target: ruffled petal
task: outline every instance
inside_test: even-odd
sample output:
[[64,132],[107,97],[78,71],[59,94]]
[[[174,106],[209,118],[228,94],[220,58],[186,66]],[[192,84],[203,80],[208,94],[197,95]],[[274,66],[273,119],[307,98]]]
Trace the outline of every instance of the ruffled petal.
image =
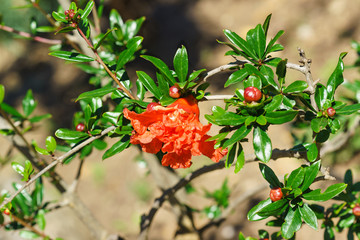
[[168,153],[163,156],[162,163],[163,166],[170,166],[170,167],[175,169],[180,168],[188,168],[192,165],[191,158],[191,152],[189,151],[185,151],[180,154],[172,153]]
[[152,141],[146,144],[144,144],[140,143],[141,146],[143,151],[146,152],[150,153],[155,154],[159,152],[163,144],[162,142],[155,138]]
[[208,135],[204,135],[202,139],[199,144],[199,149],[202,154],[210,158],[212,161],[217,162],[227,154],[227,149],[217,148],[219,149],[214,149],[215,141],[206,141],[206,140],[211,137]]

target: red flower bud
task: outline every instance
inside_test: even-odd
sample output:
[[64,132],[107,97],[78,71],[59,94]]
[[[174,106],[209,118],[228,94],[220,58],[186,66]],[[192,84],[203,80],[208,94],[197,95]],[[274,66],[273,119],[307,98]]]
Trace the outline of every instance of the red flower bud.
[[256,102],[260,100],[262,96],[262,94],[260,90],[255,87],[247,87],[244,91],[244,97],[245,101],[249,103],[254,102]]
[[70,26],[74,28],[78,27],[77,26],[77,23],[73,22],[73,24],[72,22]]
[[75,14],[74,12],[70,12],[69,15],[69,16],[71,19],[74,18]]
[[181,96],[180,89],[178,87],[174,86],[172,86],[171,88],[170,86],[169,93],[170,97],[175,98],[179,98]]
[[160,106],[160,104],[156,102],[153,102],[149,103],[146,109],[148,111],[155,110],[153,109],[157,106]]
[[66,15],[70,14],[69,13],[69,10],[65,10],[64,13]]
[[76,127],[76,131],[83,132],[85,129],[85,125],[83,123],[79,123]]
[[8,208],[7,208],[2,212],[6,215],[10,215],[10,212]]
[[353,214],[357,217],[360,217],[360,208],[359,204],[355,204],[357,205],[352,209]]
[[270,198],[273,202],[278,201],[282,199],[283,195],[282,191],[280,187],[276,187],[278,188],[274,188],[270,190]]
[[327,113],[329,117],[333,117],[336,113],[335,109],[331,107],[330,106],[327,110]]

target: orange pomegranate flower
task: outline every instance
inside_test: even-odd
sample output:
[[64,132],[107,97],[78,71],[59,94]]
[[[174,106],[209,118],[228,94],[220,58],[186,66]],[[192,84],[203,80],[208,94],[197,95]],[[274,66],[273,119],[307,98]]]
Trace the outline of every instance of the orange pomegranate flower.
[[227,149],[214,149],[215,141],[206,141],[210,136],[206,134],[210,129],[211,124],[206,125],[202,125],[199,120],[199,110],[196,99],[190,95],[179,99],[172,104],[166,107],[156,104],[150,104],[145,112],[138,114],[125,108],[123,112],[125,117],[130,120],[134,130],[130,142],[133,144],[140,144],[143,151],[150,153],[156,153],[160,151],[167,153],[163,156],[162,163],[163,166],[169,166],[173,168],[187,168],[191,166],[191,156],[205,155],[215,162],[218,162],[223,156],[227,154]]

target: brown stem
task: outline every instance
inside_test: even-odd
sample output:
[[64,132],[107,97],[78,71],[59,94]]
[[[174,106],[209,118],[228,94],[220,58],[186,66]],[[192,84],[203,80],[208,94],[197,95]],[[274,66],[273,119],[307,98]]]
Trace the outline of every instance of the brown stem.
[[120,82],[115,75],[107,66],[103,61],[98,54],[97,50],[95,49],[90,41],[85,35],[82,30],[78,27],[77,28],[77,29],[79,33],[86,42],[87,44],[92,50],[96,57],[98,62],[102,65],[111,78],[116,82],[121,90],[132,99],[136,99]]
[[23,220],[19,218],[14,215],[11,215],[12,219],[19,223],[33,232],[37,234],[43,238],[45,238],[50,240],[52,239],[47,236],[47,235],[33,227],[33,226],[29,224]]

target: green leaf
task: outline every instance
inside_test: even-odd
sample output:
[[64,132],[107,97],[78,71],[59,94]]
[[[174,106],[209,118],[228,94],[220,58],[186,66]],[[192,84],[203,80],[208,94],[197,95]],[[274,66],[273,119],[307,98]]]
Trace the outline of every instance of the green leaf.
[[270,22],[272,14],[269,14],[265,20],[262,26],[264,30],[265,38],[266,38]]
[[275,35],[275,37],[271,39],[267,47],[266,48],[266,52],[265,50],[266,55],[274,51],[282,50],[279,48],[273,48],[273,47],[275,43],[280,37],[284,32],[285,31],[281,30]]
[[42,209],[40,209],[37,214],[36,216],[36,220],[38,225],[41,230],[44,230],[46,225],[45,215],[45,211]]
[[46,148],[48,151],[53,153],[55,151],[57,144],[55,138],[51,136],[48,136],[46,139]]
[[323,106],[328,98],[328,93],[326,87],[321,84],[317,84],[315,94],[315,100],[318,107],[321,111],[323,108]]
[[282,234],[285,239],[289,239],[295,235],[293,234],[299,230],[302,224],[301,216],[300,213],[299,208],[296,208],[295,212],[294,210],[290,208],[285,218],[285,221],[281,228]]
[[225,35],[230,41],[231,42],[239,48],[244,51],[245,55],[244,56],[250,57],[254,59],[257,59],[257,57],[253,51],[253,50],[249,43],[247,42],[242,38],[234,32],[233,32],[229,30],[224,30],[224,33]]
[[66,140],[74,140],[89,137],[89,135],[88,134],[84,132],[80,132],[67,129],[63,128],[59,128],[55,133],[55,136],[61,139]]
[[90,0],[92,1],[88,1],[87,5],[85,7],[81,16],[82,19],[87,18],[91,12],[93,7],[94,7],[94,1]]
[[72,62],[89,62],[94,61],[94,59],[90,57],[76,52],[62,51],[53,51],[55,52],[50,52],[49,55],[52,56],[62,59]]
[[136,72],[139,79],[146,88],[147,89],[158,99],[160,99],[162,95],[159,90],[154,81],[149,75],[142,71],[138,71]]
[[11,165],[12,167],[15,171],[16,172],[22,176],[24,175],[24,167],[20,164],[16,162],[12,162]]
[[272,124],[282,124],[293,120],[298,113],[298,111],[288,110],[287,111],[283,111],[267,112],[265,115],[267,122],[268,122]]
[[51,118],[53,116],[50,114],[45,114],[43,115],[35,116],[30,118],[29,120],[31,123],[35,123],[41,121],[45,119]]
[[318,150],[316,144],[317,143],[312,143],[307,149],[307,157],[310,162],[312,162],[316,160],[318,156]]
[[303,206],[298,208],[300,212],[302,218],[306,224],[307,224],[315,230],[317,230],[318,226],[317,218],[315,214],[309,206],[305,203]]
[[340,109],[336,110],[336,114],[340,114],[349,115],[359,111],[360,109],[360,103],[356,104],[350,105],[348,105]]
[[285,94],[288,93],[299,93],[304,91],[308,86],[308,84],[304,81],[298,80],[293,82],[283,90],[284,95]]
[[237,173],[242,169],[245,163],[245,158],[244,151],[240,143],[238,143],[239,147],[238,146],[237,159],[234,172]]
[[265,77],[263,73],[259,71],[256,67],[250,64],[245,64],[244,67],[249,74],[253,74],[261,78],[262,83],[263,87],[264,88],[271,87],[276,91],[280,90],[279,89],[279,88],[275,82],[273,78],[267,77]]
[[257,56],[258,57],[254,59],[261,59],[263,58],[266,45],[266,40],[264,30],[261,25],[262,24],[258,24],[255,28],[248,31],[246,38],[247,42],[251,47],[253,49],[251,49]]
[[64,13],[57,12],[53,11],[52,14],[53,17],[56,21],[65,23],[69,22],[66,20],[66,17]]
[[262,216],[258,215],[258,211],[259,212],[264,208],[272,203],[272,202],[269,198],[267,199],[262,201],[255,206],[249,211],[247,215],[247,219],[250,221],[257,221],[262,220],[267,218],[266,216]]
[[43,33],[47,33],[56,31],[56,28],[52,26],[40,26],[36,28],[36,32]]
[[5,89],[4,85],[0,84],[0,104],[3,102],[5,94]]
[[31,175],[34,171],[33,167],[30,161],[28,160],[26,160],[25,163],[24,173],[22,181],[28,181]]
[[175,85],[176,81],[168,67],[163,61],[155,57],[144,55],[141,56],[141,57],[149,61],[164,75],[165,79],[169,82],[171,86]]
[[99,97],[101,98],[102,97],[117,90],[118,89],[111,86],[107,86],[102,88],[101,88],[86,92],[83,93],[79,95],[79,97],[75,100],[77,101],[85,99],[89,99]]
[[210,122],[217,125],[227,125],[236,126],[240,125],[244,123],[246,119],[246,117],[242,116],[232,112],[227,112],[220,107],[216,106],[215,105],[212,109],[213,115],[205,115],[205,118]]
[[319,118],[315,118],[311,120],[311,126],[312,130],[316,133],[318,133],[327,126],[328,122],[327,118],[323,117]]
[[186,79],[188,72],[188,55],[185,47],[183,45],[182,47],[178,49],[173,59],[174,69],[180,82],[182,82],[186,81]]
[[305,175],[303,183],[300,188],[303,192],[308,189],[311,184],[312,184],[318,173],[320,168],[321,162],[320,160],[305,168]]
[[262,82],[260,78],[260,77],[252,75],[250,75],[244,82],[244,89],[246,89],[248,87],[256,87],[258,89],[262,89]]
[[103,42],[108,36],[112,31],[117,30],[115,29],[108,29],[110,30],[106,30],[108,31],[104,34],[102,36],[94,45],[94,50],[96,50],[101,46]]
[[326,88],[329,96],[328,95],[328,99],[332,100],[334,97],[335,92],[336,88],[344,82],[343,76],[344,66],[343,60],[342,59],[348,54],[343,52],[343,53],[340,54],[339,59],[337,65],[335,69],[329,78],[327,84]]
[[224,87],[228,87],[230,85],[241,82],[242,81],[249,75],[246,69],[242,68],[244,69],[241,69],[232,73],[229,77],[224,86]]
[[235,158],[237,146],[236,142],[235,144],[232,145],[228,147],[228,152],[225,163],[225,167],[228,168],[230,167],[233,162]]
[[34,98],[31,90],[29,89],[25,97],[22,101],[23,113],[24,111],[25,116],[27,116],[27,117],[33,112],[37,105],[37,103]]
[[85,34],[86,38],[88,38],[89,39],[91,34],[91,30],[89,22],[90,21],[86,18],[82,18],[78,24],[78,28]]
[[14,108],[4,102],[2,103],[1,103],[0,107],[7,113],[15,117],[22,119],[26,118],[21,114]]
[[20,237],[27,239],[35,239],[40,237],[41,236],[33,232],[26,230],[21,230],[19,234]]
[[330,186],[322,193],[321,194],[321,189],[317,189],[303,195],[303,198],[307,200],[320,201],[326,201],[331,199],[339,194],[344,190],[345,190],[347,186],[348,185],[343,183],[339,183]]
[[276,175],[271,168],[266,165],[262,163],[259,163],[259,167],[262,174],[265,180],[270,184],[271,188],[280,187],[282,187],[282,185]]
[[116,143],[109,149],[106,151],[102,157],[103,160],[123,151],[124,150],[129,146],[130,142],[130,137],[127,135],[125,135]]
[[225,148],[241,140],[247,136],[250,133],[251,129],[252,128],[248,128],[244,125],[237,129],[231,137],[231,138],[225,141],[222,147]]
[[305,174],[305,169],[304,169],[301,167],[300,167],[291,172],[291,173],[288,178],[286,183],[286,187],[291,187],[293,189],[297,188],[303,183]]
[[285,82],[285,78],[287,67],[286,69],[287,59],[283,59],[285,60],[281,60],[278,64],[276,68],[276,75],[278,76],[278,80],[280,84],[281,87]]
[[271,101],[271,102],[265,105],[264,110],[267,112],[271,112],[276,110],[280,107],[283,100],[283,95],[279,94],[279,95],[274,96]]
[[276,216],[281,214],[281,213],[285,211],[285,210],[288,206],[288,200],[284,199],[281,199],[281,200],[273,202],[270,204],[261,209],[257,214],[261,216],[269,217],[270,216]]
[[272,146],[271,141],[266,132],[259,127],[255,127],[253,133],[253,144],[256,157],[261,161],[265,163],[266,163],[270,160],[272,153]]
[[116,72],[117,71],[124,67],[124,65],[130,61],[133,58],[134,54],[139,48],[143,40],[143,38],[141,37],[134,37],[128,41],[127,46],[126,44],[127,49],[121,52],[119,56],[116,68]]
[[34,191],[31,194],[32,202],[32,206],[35,207],[40,207],[42,204],[44,191],[44,187],[42,182],[42,178],[41,177],[37,179],[35,183],[35,187]]

